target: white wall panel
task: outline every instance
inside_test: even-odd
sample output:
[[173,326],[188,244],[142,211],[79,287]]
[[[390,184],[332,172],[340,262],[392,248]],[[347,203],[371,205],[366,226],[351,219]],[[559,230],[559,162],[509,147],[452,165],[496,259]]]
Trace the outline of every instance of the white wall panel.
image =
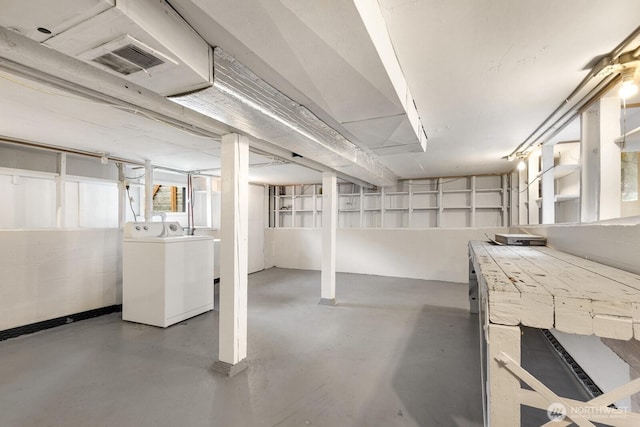
[[89,228],[118,228],[117,208],[118,204],[118,188],[116,183],[79,183],[79,226]]
[[[337,235],[337,272],[344,272],[458,282],[466,282],[468,278],[468,264],[467,245],[469,240],[486,240],[485,234],[492,236],[496,233],[506,232],[506,228],[419,229],[357,229],[339,229]],[[321,259],[321,229],[290,229],[270,229],[273,240],[273,264],[278,267],[286,268],[319,270]]]
[[635,225],[601,224],[586,224],[582,225],[529,226],[520,228],[527,232],[547,237],[548,245],[556,249],[593,260],[611,266],[635,273],[640,274],[640,224]]
[[0,192],[5,203],[0,204],[0,228],[11,229],[38,228],[55,227],[56,223],[55,210],[56,212],[55,183],[53,178],[42,178],[13,175],[0,175]]
[[267,213],[264,210],[264,186],[260,185],[249,185],[249,193],[248,238],[248,272],[251,273],[265,269],[264,249],[265,243],[265,239],[264,235],[266,226],[265,222]]
[[0,283],[0,331],[23,325],[116,304],[121,303],[121,259],[122,235],[118,229],[60,230],[0,231]]

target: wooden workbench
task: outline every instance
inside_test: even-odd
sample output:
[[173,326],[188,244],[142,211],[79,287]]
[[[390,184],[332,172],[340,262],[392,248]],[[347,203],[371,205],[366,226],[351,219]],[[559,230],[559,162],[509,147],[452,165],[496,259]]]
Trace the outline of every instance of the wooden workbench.
[[[640,382],[636,381],[586,403],[573,401],[555,395],[520,367],[520,325],[546,329],[553,328],[564,332],[625,340],[640,339],[640,276],[558,251],[545,246],[499,246],[485,242],[473,241],[469,243],[471,312],[479,312],[481,333],[483,393],[485,408],[485,425],[511,427],[520,425],[520,404],[546,409],[553,403],[560,403],[566,408],[573,421],[580,426],[593,426],[590,420],[608,422],[599,410],[627,395],[640,390]],[[626,412],[609,425],[640,425],[640,415]],[[520,379],[527,384],[536,391],[521,389]],[[564,421],[555,421],[552,426],[570,425]],[[597,411],[600,418],[591,417]],[[475,294],[477,280],[477,299]]]

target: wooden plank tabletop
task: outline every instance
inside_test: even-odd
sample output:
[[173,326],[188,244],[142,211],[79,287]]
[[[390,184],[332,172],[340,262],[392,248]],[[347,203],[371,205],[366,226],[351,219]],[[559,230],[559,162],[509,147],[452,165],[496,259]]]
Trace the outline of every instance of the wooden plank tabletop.
[[502,246],[480,241],[470,241],[469,246],[470,254],[478,279],[481,292],[487,292],[489,319],[493,324],[514,325],[520,324],[538,328],[555,328],[564,332],[627,340],[633,338],[640,339],[640,276],[543,246]]

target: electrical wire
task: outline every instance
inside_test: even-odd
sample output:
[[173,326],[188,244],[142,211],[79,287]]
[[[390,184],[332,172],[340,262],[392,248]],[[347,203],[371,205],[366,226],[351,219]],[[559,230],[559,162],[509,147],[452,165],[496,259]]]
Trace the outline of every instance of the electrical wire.
[[522,193],[528,190],[529,187],[535,182],[542,178],[544,175],[555,168],[555,166],[552,166],[550,167],[538,175],[534,180],[529,183],[528,184],[523,190],[519,191],[519,193]]
[[143,173],[139,175],[134,177],[125,176],[126,179],[131,180],[136,180],[146,175],[144,174],[146,173]]
[[130,208],[133,214],[133,218],[135,222],[137,218],[137,216],[134,209],[132,204],[132,200],[129,191],[129,185],[125,186],[125,187]]

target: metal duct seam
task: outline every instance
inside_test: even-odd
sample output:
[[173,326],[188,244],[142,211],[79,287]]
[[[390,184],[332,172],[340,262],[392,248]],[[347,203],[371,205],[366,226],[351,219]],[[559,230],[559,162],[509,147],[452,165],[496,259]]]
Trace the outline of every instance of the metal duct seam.
[[395,184],[397,176],[371,156],[321,120],[305,107],[295,102],[260,78],[238,61],[219,47],[214,49],[214,75],[212,87],[188,94],[168,98],[177,103],[206,115],[259,139],[267,141],[366,182],[379,186],[389,186]]

